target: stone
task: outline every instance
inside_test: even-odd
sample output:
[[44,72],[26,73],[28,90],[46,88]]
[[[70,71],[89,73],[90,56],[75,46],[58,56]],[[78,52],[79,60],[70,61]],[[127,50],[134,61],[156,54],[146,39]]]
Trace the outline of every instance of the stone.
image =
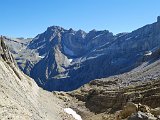
[[151,113],[155,116],[160,116],[160,107],[152,109],[151,108]]
[[116,116],[117,120],[122,118],[123,119],[127,118],[129,116],[134,113],[136,113],[138,109],[138,105],[131,102],[130,102],[125,105],[127,106],[124,106],[123,110],[119,111],[119,112]]
[[16,65],[16,63],[12,55],[9,50],[9,49],[6,45],[4,41],[3,35],[2,37],[1,35],[0,42],[0,58],[9,63],[12,63]]
[[152,115],[151,112],[150,114],[151,109],[146,105],[143,105],[139,103],[140,104],[134,104],[133,102],[129,102],[126,104],[127,105],[123,107],[123,109],[117,112],[116,113],[116,120],[126,119],[127,118],[134,114],[134,118],[135,117],[137,113],[139,117],[140,116],[144,116],[144,118],[142,117],[144,120],[145,118],[145,114],[149,116],[149,117],[153,117],[153,116],[154,115],[157,114],[155,115],[160,115],[158,114],[159,110],[158,112],[159,109],[158,108],[151,111],[153,111],[152,114],[153,112],[155,113]]
[[148,112],[149,113],[150,112],[150,108],[146,105],[143,105],[139,103],[138,106],[138,111],[144,112]]
[[146,113],[139,111],[136,113],[131,115],[128,119],[129,120],[157,120],[157,118],[156,118],[151,114]]

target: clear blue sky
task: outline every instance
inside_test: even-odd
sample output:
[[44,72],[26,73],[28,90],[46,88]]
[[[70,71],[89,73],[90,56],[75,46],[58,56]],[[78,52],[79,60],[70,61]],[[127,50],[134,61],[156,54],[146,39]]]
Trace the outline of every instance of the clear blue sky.
[[81,29],[87,31],[94,29],[101,30],[107,29],[115,34],[121,32],[129,32],[142,26],[146,24],[155,22],[158,15],[160,15],[160,0],[0,0],[0,34],[6,35],[14,37],[35,37],[36,35],[45,31],[47,27],[54,25],[61,26],[67,29],[72,28],[76,30]]

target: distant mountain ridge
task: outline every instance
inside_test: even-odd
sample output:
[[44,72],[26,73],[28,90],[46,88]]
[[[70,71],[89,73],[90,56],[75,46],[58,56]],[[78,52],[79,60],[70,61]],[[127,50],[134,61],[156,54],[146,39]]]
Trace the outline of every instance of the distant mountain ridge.
[[[75,31],[72,29],[67,30],[62,28],[63,27],[55,26],[50,27],[43,33],[38,35],[30,42],[26,46],[22,53],[21,51],[22,57],[16,57],[21,60],[19,65],[22,70],[33,78],[34,78],[38,85],[49,91],[56,90],[61,90],[66,91],[73,90],[85,84],[92,80],[122,73],[129,71],[136,67],[140,65],[144,62],[153,58],[151,56],[155,55],[160,48],[160,18],[157,16],[157,22],[145,26],[134,31],[130,33],[122,33],[114,35],[110,32],[106,30],[100,31],[93,30],[88,33],[81,30]],[[18,55],[20,53],[17,51]],[[20,64],[23,62],[25,64]]]

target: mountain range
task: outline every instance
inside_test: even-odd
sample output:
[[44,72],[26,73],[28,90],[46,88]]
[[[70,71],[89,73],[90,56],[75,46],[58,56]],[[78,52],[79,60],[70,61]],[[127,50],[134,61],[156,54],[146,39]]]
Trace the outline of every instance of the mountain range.
[[0,42],[0,119],[31,120],[65,120],[72,120],[76,119],[73,115],[69,115],[67,110],[74,110],[80,115],[78,120],[82,118],[84,120],[160,120],[160,35],[160,17],[157,17],[157,21],[155,23],[149,24],[129,33],[120,33],[116,35],[106,30],[102,31],[93,30],[88,33],[81,30],[75,31],[72,29],[67,30],[58,26],[51,26],[43,33],[38,35],[34,38],[10,38],[6,36],[1,37]]
[[124,73],[133,69],[144,63],[144,62],[149,60],[150,56],[155,56],[160,48],[160,20],[157,16],[157,22],[143,26],[143,27],[133,31],[130,33],[120,33],[115,35],[107,30],[101,31],[92,30],[88,33],[82,30],[75,31],[72,29],[67,30],[61,27],[57,26],[52,26],[48,28],[44,33],[38,34],[35,38],[31,39],[26,39],[20,40],[18,39],[6,38],[5,42],[8,45],[16,60],[20,69],[35,80],[37,84],[47,90],[51,91],[55,90],[60,91],[70,91],[76,89],[92,80],[97,79],[108,77],[110,76]]

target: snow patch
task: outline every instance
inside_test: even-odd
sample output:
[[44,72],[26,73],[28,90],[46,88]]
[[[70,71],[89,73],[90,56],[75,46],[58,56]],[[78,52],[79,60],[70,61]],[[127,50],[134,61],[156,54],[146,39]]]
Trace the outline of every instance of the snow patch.
[[100,34],[96,36],[92,39],[95,39],[103,35],[104,34]]
[[73,116],[76,120],[82,120],[81,116],[76,113],[73,109],[69,108],[65,108],[64,111],[69,114]]
[[38,56],[38,57],[43,59],[45,56]]
[[149,51],[145,54],[145,56],[149,56],[153,54],[151,53],[153,52]]
[[103,45],[99,47],[104,47],[104,46],[109,44],[111,42],[108,42]]
[[64,50],[65,54],[72,56],[74,55],[74,52],[68,48],[64,45]]
[[88,56],[87,56],[81,59],[81,62],[92,59],[95,59],[105,54],[94,54],[96,55]]
[[73,60],[74,59],[69,59],[69,62],[72,62]]
[[88,57],[88,59],[93,59],[98,58],[98,57],[103,55],[104,54],[99,54],[99,55]]
[[130,37],[126,39],[126,41],[131,39],[133,37]]

